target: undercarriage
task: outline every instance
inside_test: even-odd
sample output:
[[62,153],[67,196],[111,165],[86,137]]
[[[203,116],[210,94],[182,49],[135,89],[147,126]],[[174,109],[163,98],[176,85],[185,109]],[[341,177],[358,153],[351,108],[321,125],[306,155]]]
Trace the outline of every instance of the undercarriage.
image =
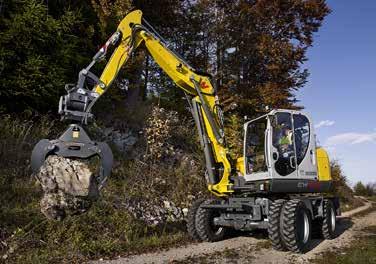
[[234,196],[226,199],[198,199],[191,209],[188,218],[188,230],[190,234],[194,239],[204,241],[217,241],[223,239],[227,230],[251,231],[257,229],[266,229],[274,249],[281,250],[289,250],[295,252],[301,253],[306,251],[314,228],[318,230],[322,237],[329,239],[335,238],[336,232],[336,216],[340,215],[339,202],[337,198],[329,197],[325,197],[315,194],[293,194],[289,195],[269,194],[270,195],[244,197],[244,195],[237,197]]

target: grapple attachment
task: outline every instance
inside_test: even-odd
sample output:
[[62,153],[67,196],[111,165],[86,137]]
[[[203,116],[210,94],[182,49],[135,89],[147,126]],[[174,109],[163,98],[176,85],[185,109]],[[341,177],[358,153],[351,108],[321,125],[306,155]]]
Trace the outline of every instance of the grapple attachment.
[[59,139],[55,140],[41,139],[35,146],[32,152],[31,159],[31,166],[34,173],[38,173],[38,172],[46,159],[49,155],[55,155],[67,158],[89,159],[95,156],[100,157],[100,169],[97,181],[100,190],[103,187],[109,175],[110,176],[113,163],[113,155],[109,146],[104,142],[95,142],[91,140],[83,128],[79,125],[75,124],[71,124],[65,132],[61,135]]

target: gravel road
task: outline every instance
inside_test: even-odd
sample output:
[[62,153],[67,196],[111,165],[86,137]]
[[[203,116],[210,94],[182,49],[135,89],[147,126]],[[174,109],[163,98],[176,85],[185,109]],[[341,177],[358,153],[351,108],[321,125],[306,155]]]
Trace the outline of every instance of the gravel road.
[[349,245],[354,238],[357,232],[363,228],[370,225],[376,225],[376,211],[361,217],[354,217],[354,215],[368,209],[372,206],[372,202],[366,202],[364,206],[355,209],[347,212],[343,213],[338,222],[338,237],[332,240],[325,240],[313,239],[310,251],[304,254],[296,254],[289,252],[283,252],[274,250],[269,247],[266,235],[259,235],[255,237],[251,234],[228,239],[219,242],[211,243],[201,243],[191,244],[184,247],[172,248],[168,250],[155,253],[149,253],[111,260],[102,260],[91,262],[97,264],[125,264],[129,263],[136,264],[152,263],[156,264],[163,263],[198,263],[202,262],[209,263],[271,263],[275,264],[298,263],[308,263],[319,254],[325,251],[341,248]]

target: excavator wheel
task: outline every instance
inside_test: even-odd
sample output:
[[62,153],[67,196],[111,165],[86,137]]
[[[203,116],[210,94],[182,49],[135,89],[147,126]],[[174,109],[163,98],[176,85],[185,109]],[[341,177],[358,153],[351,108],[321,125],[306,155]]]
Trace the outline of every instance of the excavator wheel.
[[287,200],[281,199],[280,199],[273,201],[270,205],[268,215],[268,235],[274,249],[278,250],[282,250],[286,249],[282,239],[281,228],[281,214],[283,206],[286,201]]
[[202,205],[215,204],[219,202],[214,199],[209,199],[202,202],[199,206],[197,210],[195,221],[197,233],[201,240],[208,242],[213,242],[222,240],[225,235],[226,231],[226,227],[215,226],[213,222],[215,217],[219,216],[219,212],[214,209],[203,208]]
[[201,239],[197,232],[196,227],[196,222],[195,218],[196,218],[197,211],[199,207],[205,200],[206,199],[200,198],[193,202],[193,203],[189,209],[188,211],[187,218],[187,229],[189,236],[193,239],[197,241],[200,241]]
[[336,236],[336,215],[333,203],[331,200],[326,199],[324,200],[323,209],[323,217],[321,227],[321,232],[322,236],[326,239],[334,239]]
[[288,250],[298,253],[304,253],[309,245],[312,231],[312,221],[311,216],[309,211],[306,207],[303,201],[297,199],[293,199],[286,202],[282,210],[282,236],[283,242]]

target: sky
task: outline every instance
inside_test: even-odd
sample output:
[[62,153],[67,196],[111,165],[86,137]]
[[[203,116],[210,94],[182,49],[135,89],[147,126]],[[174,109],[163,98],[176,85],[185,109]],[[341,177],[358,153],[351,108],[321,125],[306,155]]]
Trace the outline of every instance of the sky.
[[327,2],[332,11],[326,18],[321,28],[315,35],[313,46],[309,50],[307,55],[309,60],[304,66],[311,73],[307,84],[298,92],[297,97],[305,108],[305,112],[309,113],[312,118],[316,128],[315,130],[319,143],[327,149],[331,159],[337,159],[340,163],[344,172],[351,184],[361,181],[365,183],[370,182],[376,182],[376,33],[376,0],[355,1],[351,0],[328,0]]

